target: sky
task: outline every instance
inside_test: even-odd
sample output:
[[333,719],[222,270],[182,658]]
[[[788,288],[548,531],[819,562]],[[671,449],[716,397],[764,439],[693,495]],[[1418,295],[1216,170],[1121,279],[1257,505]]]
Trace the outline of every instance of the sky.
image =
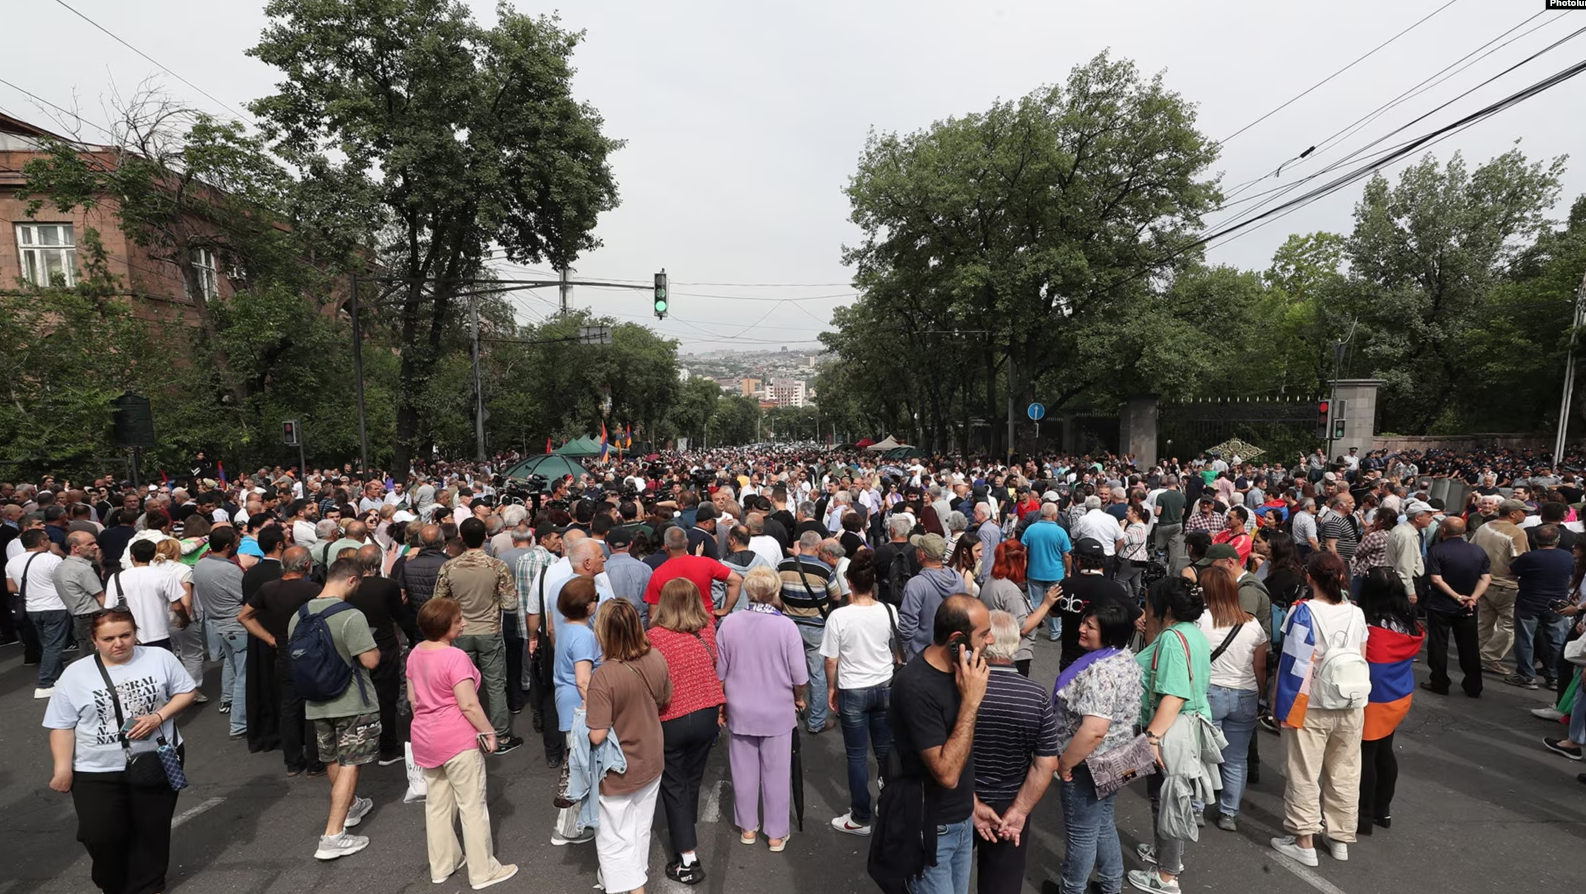
[[[1225,146],[1215,166],[1228,192],[1270,173],[1311,145],[1323,148],[1241,195],[1293,183],[1422,115],[1585,25],[1586,11],[1542,13],[1541,0],[1346,0],[1309,4],[1217,0],[1108,3],[917,0],[806,0],[793,4],[584,0],[565,9],[519,1],[523,13],[559,13],[565,27],[586,32],[576,55],[575,95],[601,111],[608,134],[628,142],[612,159],[622,204],[601,218],[596,232],[605,246],[578,261],[574,279],[647,283],[663,267],[671,278],[671,315],[657,324],[648,292],[575,287],[571,305],[650,325],[689,351],[776,347],[810,350],[834,308],[855,299],[842,248],[860,239],[843,192],[871,131],[908,133],[1065,80],[1070,70],[1103,51],[1131,60],[1198,105],[1198,127]],[[97,29],[57,0],[36,0],[7,10],[12,39],[0,64],[0,78],[102,125],[113,92],[128,93],[151,76],[174,97],[221,116],[271,91],[280,73],[246,55],[266,23],[260,0],[63,0],[116,36]],[[1430,150],[1441,160],[1461,151],[1473,166],[1518,145],[1533,160],[1566,154],[1586,136],[1582,76],[1444,140]],[[1349,230],[1358,183],[1210,250],[1211,261],[1263,270],[1290,233]],[[1585,34],[1428,117],[1381,148],[1441,126],[1586,57]],[[1446,77],[1330,145],[1323,141],[1506,32]],[[0,83],[0,110],[50,126],[65,116]],[[555,312],[556,290],[547,288],[514,299],[525,320]],[[1586,160],[1569,166],[1557,218],[1586,187]],[[1316,84],[1430,14],[1425,21],[1322,86]],[[482,22],[495,21],[494,2],[467,0]],[[552,277],[551,270],[501,267],[506,276]]]

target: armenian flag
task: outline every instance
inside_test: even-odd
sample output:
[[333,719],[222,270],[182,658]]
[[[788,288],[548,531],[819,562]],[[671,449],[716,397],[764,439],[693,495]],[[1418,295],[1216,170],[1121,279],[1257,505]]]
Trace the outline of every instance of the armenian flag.
[[600,461],[605,462],[609,461],[610,444],[606,427],[602,421],[600,445]]
[[222,463],[217,461],[217,475],[220,486],[225,486],[227,483],[227,476]]
[[1363,741],[1374,741],[1391,735],[1409,711],[1415,686],[1413,660],[1419,652],[1425,635],[1418,626],[1413,636],[1382,627],[1372,627],[1366,643],[1365,657],[1369,665],[1372,688],[1364,714]]

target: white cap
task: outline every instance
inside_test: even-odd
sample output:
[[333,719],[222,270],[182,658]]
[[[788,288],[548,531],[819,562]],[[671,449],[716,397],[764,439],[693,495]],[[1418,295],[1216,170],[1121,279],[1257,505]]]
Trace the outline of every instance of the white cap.
[[1435,512],[1436,510],[1427,503],[1419,500],[1410,500],[1404,508],[1404,513],[1408,518],[1418,514]]

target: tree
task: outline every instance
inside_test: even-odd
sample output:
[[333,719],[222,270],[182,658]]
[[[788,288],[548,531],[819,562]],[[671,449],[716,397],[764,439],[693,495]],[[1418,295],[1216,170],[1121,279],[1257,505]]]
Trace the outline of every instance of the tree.
[[1454,408],[1472,358],[1465,350],[1469,338],[1486,319],[1484,312],[1496,289],[1532,242],[1549,229],[1546,212],[1558,199],[1564,158],[1532,163],[1516,148],[1471,171],[1458,153],[1443,166],[1430,156],[1402,172],[1395,187],[1379,174],[1370,179],[1355,209],[1355,227],[1346,244],[1353,286],[1349,308],[1367,327],[1358,362],[1387,383],[1383,396],[1385,427],[1427,433]]
[[463,281],[477,275],[487,249],[498,244],[510,261],[568,266],[582,253],[600,246],[592,231],[599,213],[616,206],[616,189],[607,158],[622,144],[603,135],[600,114],[571,96],[571,56],[582,35],[562,30],[555,17],[529,17],[498,5],[496,27],[484,28],[456,0],[272,0],[265,9],[272,21],[250,54],[284,71],[276,94],[250,104],[277,153],[300,168],[320,195],[366,196],[385,225],[378,248],[383,269],[394,278],[396,344],[401,351],[394,466],[403,470],[422,447],[422,399],[459,311]]
[[677,399],[666,413],[665,431],[668,438],[687,437],[694,443],[705,443],[706,424],[714,415],[718,403],[723,397],[720,387],[711,378],[693,377],[682,383]]
[[[1015,362],[1015,394],[1022,401],[1048,372],[1071,369],[1088,323],[1114,322],[1157,281],[1197,260],[1194,253],[1177,251],[1221,196],[1215,180],[1205,176],[1217,147],[1194,128],[1194,107],[1164,85],[1161,75],[1144,80],[1132,63],[1101,55],[1072,71],[1068,81],[910,135],[872,135],[847,190],[862,240],[844,254],[867,301],[880,305],[871,316],[888,322],[912,374],[927,375],[933,364],[962,355],[976,368],[981,395],[971,395],[969,377],[943,375],[916,405],[928,427],[938,432],[957,386],[965,427],[972,402],[991,420],[1003,415],[998,393],[1003,357]],[[1074,400],[1100,380],[1084,373],[1066,377],[1058,394],[1043,395],[1054,410]],[[880,381],[873,386],[878,397],[898,382]],[[860,357],[845,346],[843,361]]]
[[758,441],[761,412],[758,399],[737,395],[726,395],[719,400],[710,421],[711,443],[730,445],[742,445]]

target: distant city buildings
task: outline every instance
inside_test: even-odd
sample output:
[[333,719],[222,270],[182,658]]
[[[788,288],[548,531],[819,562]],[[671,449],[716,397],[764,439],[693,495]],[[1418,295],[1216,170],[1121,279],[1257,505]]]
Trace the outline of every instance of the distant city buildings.
[[784,348],[770,351],[720,351],[701,354],[686,354],[683,358],[695,375],[709,377],[726,393],[755,400],[764,408],[812,406],[816,398],[813,379],[822,355],[790,351]]

